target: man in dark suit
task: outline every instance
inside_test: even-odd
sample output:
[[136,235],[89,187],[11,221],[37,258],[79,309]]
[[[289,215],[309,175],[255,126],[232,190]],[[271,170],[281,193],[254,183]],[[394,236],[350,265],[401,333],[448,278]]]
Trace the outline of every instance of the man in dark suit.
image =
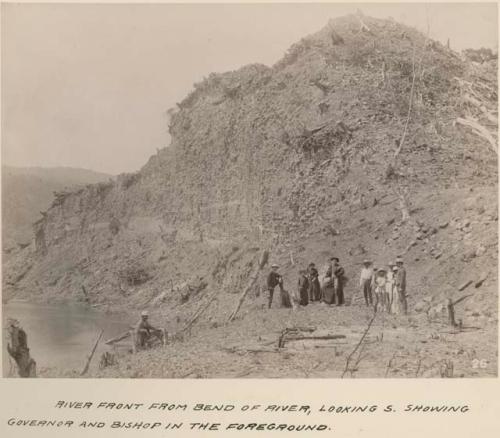
[[344,304],[344,294],[343,290],[344,284],[344,275],[345,273],[344,268],[340,266],[338,257],[331,257],[331,264],[327,271],[326,276],[331,278],[333,282],[334,288],[336,305],[340,306]]

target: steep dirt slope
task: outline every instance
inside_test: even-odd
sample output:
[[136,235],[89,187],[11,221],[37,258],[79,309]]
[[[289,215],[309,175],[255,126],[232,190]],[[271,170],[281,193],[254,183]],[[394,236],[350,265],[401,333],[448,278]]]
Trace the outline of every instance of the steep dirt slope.
[[[215,298],[193,329],[190,343],[177,343],[173,352],[146,353],[133,358],[125,374],[172,375],[168,363],[159,368],[147,365],[155,354],[157,360],[187,357],[184,368],[198,345],[214,340],[208,347],[214,356],[220,353],[216,340],[230,342],[265,335],[297,320],[317,320],[320,325],[364,327],[367,312],[356,305],[340,310],[314,306],[295,316],[286,310],[262,311],[264,298],[250,293],[235,324],[222,328],[264,247],[282,267],[288,287],[295,287],[297,269],[312,260],[321,265],[331,253],[339,255],[350,279],[346,293],[354,294],[361,259],[368,256],[381,265],[400,254],[406,258],[411,289],[410,310],[418,324],[400,316],[394,325],[426,331],[430,319],[442,318],[439,306],[445,298],[459,296],[458,287],[464,280],[478,280],[483,272],[489,276],[462,305],[462,319],[484,331],[484,349],[490,363],[496,363],[496,337],[497,191],[497,158],[488,142],[455,121],[470,116],[484,125],[496,106],[496,63],[476,65],[421,34],[394,21],[362,18],[369,30],[361,30],[358,17],[350,16],[331,21],[324,29],[294,45],[275,66],[250,65],[233,72],[210,75],[171,112],[171,146],[154,155],[138,173],[118,176],[116,182],[102,183],[59,196],[35,228],[36,244],[14,254],[5,266],[3,299],[86,300],[113,310],[149,308],[173,332],[178,330],[215,294]],[[390,165],[406,125],[406,137],[394,168]],[[206,377],[230,372],[223,365],[200,373]],[[383,347],[376,359],[382,361],[393,354],[393,348]],[[486,104],[478,108],[465,98],[472,94]],[[402,209],[410,211],[410,219],[402,222]],[[298,367],[291,366],[289,375],[301,375]],[[406,124],[411,95],[413,113]],[[496,126],[488,122],[491,135],[496,136]],[[474,334],[464,350],[472,348]]]

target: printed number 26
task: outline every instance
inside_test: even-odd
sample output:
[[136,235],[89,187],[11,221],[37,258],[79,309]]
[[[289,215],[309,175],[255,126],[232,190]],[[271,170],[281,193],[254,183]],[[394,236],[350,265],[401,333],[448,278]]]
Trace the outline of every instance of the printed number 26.
[[472,362],[472,367],[473,369],[482,368],[482,369],[486,368],[488,363],[486,359],[480,359],[482,360],[477,359],[473,359]]

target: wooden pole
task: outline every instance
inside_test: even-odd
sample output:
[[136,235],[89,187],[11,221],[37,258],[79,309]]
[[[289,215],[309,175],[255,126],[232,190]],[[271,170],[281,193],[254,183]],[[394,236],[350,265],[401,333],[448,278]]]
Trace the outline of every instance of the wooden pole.
[[130,334],[132,341],[132,349],[134,355],[137,351],[137,340],[136,331],[131,329]]
[[104,332],[104,330],[101,330],[97,339],[96,340],[92,349],[85,365],[85,366],[80,375],[81,376],[85,375],[88,371],[91,361],[97,348],[99,342]]
[[267,263],[269,258],[269,251],[266,250],[262,252],[259,263],[255,270],[251,276],[249,282],[247,286],[240,296],[239,300],[234,310],[229,317],[227,323],[233,321],[241,306],[246,296],[253,286],[257,280],[260,272],[264,267]]

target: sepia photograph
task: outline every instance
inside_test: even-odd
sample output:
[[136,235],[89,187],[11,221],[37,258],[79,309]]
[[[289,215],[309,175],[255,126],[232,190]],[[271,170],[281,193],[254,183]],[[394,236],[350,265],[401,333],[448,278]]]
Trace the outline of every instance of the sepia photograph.
[[498,373],[498,20],[497,3],[95,4],[1,4],[2,374],[4,378],[304,379],[495,378]]

